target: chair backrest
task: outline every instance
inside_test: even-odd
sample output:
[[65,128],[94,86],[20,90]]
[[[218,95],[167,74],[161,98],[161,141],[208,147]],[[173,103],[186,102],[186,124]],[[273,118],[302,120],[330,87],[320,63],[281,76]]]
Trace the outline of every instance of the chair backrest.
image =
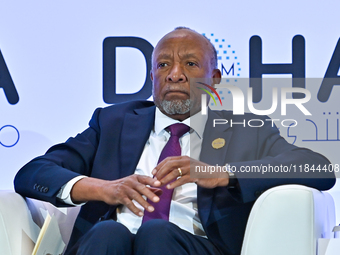
[[317,242],[318,238],[330,238],[332,233],[332,229],[335,224],[335,208],[332,196],[326,192],[321,192],[315,189],[299,185],[284,185],[270,189],[263,193],[255,203],[249,216],[242,248],[242,255],[255,255],[259,254],[264,255],[295,255],[309,255],[316,254]]

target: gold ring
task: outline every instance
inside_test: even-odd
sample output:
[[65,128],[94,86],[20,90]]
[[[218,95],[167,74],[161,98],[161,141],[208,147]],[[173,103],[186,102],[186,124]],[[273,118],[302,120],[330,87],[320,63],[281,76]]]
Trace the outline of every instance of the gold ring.
[[182,171],[179,167],[178,169],[179,173],[179,177],[183,176],[182,175]]

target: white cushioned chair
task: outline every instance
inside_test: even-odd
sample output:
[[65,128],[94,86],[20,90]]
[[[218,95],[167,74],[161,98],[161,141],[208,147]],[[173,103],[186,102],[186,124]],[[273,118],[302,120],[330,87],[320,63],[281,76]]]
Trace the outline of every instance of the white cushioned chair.
[[241,255],[313,255],[317,254],[317,244],[318,238],[333,238],[332,230],[335,225],[335,207],[333,199],[329,193],[299,185],[283,185],[268,190],[259,197],[253,207],[249,217],[244,238]]
[[[314,189],[298,185],[285,185],[270,189],[263,193],[256,202],[251,212],[248,222],[242,249],[242,255],[288,255],[312,255],[316,254],[317,246],[317,239],[322,237],[327,238],[331,237],[331,233],[332,229],[335,224],[335,211],[333,199],[327,192],[321,192]],[[7,255],[30,255],[43,223],[44,216],[48,210],[50,215],[54,214],[58,221],[64,242],[68,242],[75,219],[80,209],[75,207],[59,209],[47,203],[31,199],[24,199],[13,191],[0,191],[0,254]]]

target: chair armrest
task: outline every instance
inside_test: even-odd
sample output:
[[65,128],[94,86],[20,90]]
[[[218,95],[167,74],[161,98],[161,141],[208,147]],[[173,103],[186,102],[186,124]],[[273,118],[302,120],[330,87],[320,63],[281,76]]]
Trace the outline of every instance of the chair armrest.
[[39,201],[34,199],[25,199],[13,191],[0,191],[0,254],[15,255],[31,254],[41,228],[44,222],[45,215],[46,216],[48,212],[51,216],[53,213],[58,222],[64,243],[67,244],[69,240],[76,216],[77,216],[80,208],[79,207],[57,208],[46,202]]
[[34,245],[39,233],[40,229],[33,221],[31,215],[24,198],[23,198],[18,194],[13,191],[0,191],[0,254],[17,255],[26,253],[22,252],[22,249],[32,252]]
[[255,203],[250,214],[247,225],[241,255],[253,255],[257,254],[266,255],[285,255],[289,254],[306,255],[316,254],[317,248],[317,238],[330,238],[332,229],[335,224],[335,208],[333,199],[329,193],[325,192],[321,192],[315,189],[299,185],[284,185],[270,189],[263,193]]

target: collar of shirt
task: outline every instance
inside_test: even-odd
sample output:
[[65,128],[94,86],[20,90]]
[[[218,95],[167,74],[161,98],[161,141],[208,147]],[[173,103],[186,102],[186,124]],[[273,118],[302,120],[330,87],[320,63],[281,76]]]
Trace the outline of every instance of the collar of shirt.
[[181,123],[185,124],[189,126],[196,132],[200,139],[202,139],[204,130],[208,117],[208,115],[203,115],[199,112],[189,118],[185,119],[183,122],[173,119],[169,117],[164,114],[156,107],[155,120],[154,131],[156,135],[160,135],[162,131],[163,133],[165,129],[165,128],[173,124],[177,123]]

